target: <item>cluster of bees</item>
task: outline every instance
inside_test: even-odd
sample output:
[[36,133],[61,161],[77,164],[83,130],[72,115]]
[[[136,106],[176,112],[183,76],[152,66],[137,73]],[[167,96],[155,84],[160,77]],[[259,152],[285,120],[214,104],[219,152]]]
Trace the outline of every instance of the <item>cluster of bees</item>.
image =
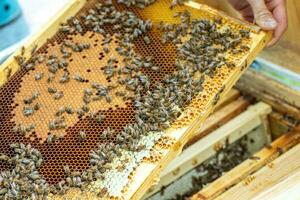
[[[233,144],[229,144],[228,138],[226,141],[225,145],[216,150],[216,155],[210,158],[203,163],[199,165],[195,168],[195,175],[192,175],[190,179],[190,183],[187,183],[192,186],[186,191],[180,191],[184,193],[173,193],[173,197],[167,199],[178,200],[185,199],[189,198],[200,191],[208,185],[220,177],[225,173],[232,169],[244,161],[249,158],[251,159],[249,151],[247,145],[248,138],[246,136],[241,139]],[[160,194],[158,194],[148,199],[158,199],[167,198],[165,195],[169,196],[167,192],[168,191],[172,190],[172,183],[170,186],[164,187],[160,190]]]
[[10,147],[12,148],[15,155],[12,158],[4,154],[1,154],[0,159],[1,160],[15,167],[12,170],[2,171],[0,175],[0,199],[40,199],[50,192],[50,187],[46,180],[39,174],[38,170],[42,163],[43,159],[41,153],[36,149],[32,148],[30,144],[26,145],[21,143],[19,144],[11,144]]
[[[101,133],[100,138],[111,138],[116,137],[116,143],[99,144],[97,149],[90,151],[90,167],[81,173],[77,172],[71,172],[68,166],[63,167],[67,178],[44,190],[44,193],[63,194],[69,187],[77,187],[83,189],[94,179],[105,179],[104,172],[115,167],[110,164],[114,158],[122,156],[122,150],[139,152],[144,149],[145,145],[139,145],[139,140],[150,132],[160,132],[168,128],[177,117],[182,113],[184,106],[192,100],[194,96],[203,90],[202,85],[205,79],[205,75],[213,76],[216,69],[223,66],[234,67],[232,63],[227,62],[224,53],[236,49],[240,44],[242,38],[249,37],[249,31],[234,33],[229,29],[222,31],[217,27],[222,26],[222,20],[192,20],[188,12],[178,13],[173,17],[180,17],[181,24],[172,24],[160,23],[159,28],[163,33],[161,43],[171,42],[177,45],[178,56],[174,64],[176,69],[173,73],[166,75],[160,83],[152,84],[149,76],[143,73],[141,69],[146,68],[158,73],[161,69],[155,63],[152,57],[144,57],[135,52],[133,42],[137,37],[143,37],[146,44],[151,42],[145,34],[152,29],[152,21],[139,19],[134,13],[127,11],[118,11],[113,5],[111,1],[106,1],[102,4],[98,3],[84,15],[80,15],[80,20],[71,17],[68,24],[61,25],[60,31],[67,34],[81,33],[85,30],[90,30],[105,36],[104,53],[110,52],[109,45],[112,35],[106,30],[108,26],[115,32],[115,36],[119,41],[116,51],[124,58],[124,67],[116,71],[113,66],[116,62],[115,58],[110,58],[104,68],[103,72],[108,79],[118,75],[118,84],[126,86],[126,91],[119,91],[114,94],[122,96],[124,100],[132,100],[135,111],[136,122],[125,126],[121,132],[108,128]],[[104,98],[109,104],[112,100],[110,94],[118,85],[105,86],[100,83],[94,83],[83,91],[83,106],[79,108],[63,107],[58,110],[53,121],[49,122],[49,130],[65,129],[67,125],[65,121],[64,113],[81,116],[86,115],[100,123],[106,118],[103,114],[90,112],[89,103]],[[27,70],[33,69],[37,63],[41,63],[45,61],[49,71],[47,82],[51,83],[58,70],[66,70],[59,82],[64,85],[72,79],[79,82],[86,82],[86,79],[79,74],[69,75],[67,68],[69,64],[65,59],[69,58],[73,52],[80,52],[90,48],[90,44],[75,44],[66,40],[61,45],[60,51],[64,55],[60,60],[56,55],[52,55],[47,58],[40,55],[34,55],[29,64],[24,62],[22,56],[15,59]],[[41,108],[33,103],[39,97],[39,92],[35,92],[31,97],[24,99],[24,116],[33,115],[36,110]],[[132,6],[144,7],[154,2],[154,0],[144,1],[140,0],[124,1],[120,0],[117,2]],[[56,101],[64,97],[63,91],[49,87],[48,92]],[[20,124],[14,127],[14,132],[25,133],[34,129],[34,124],[30,127],[24,127]],[[78,139],[84,142],[88,136],[83,129],[78,132]],[[50,133],[47,139],[47,144],[52,144],[55,140],[60,138]],[[38,72],[34,75],[36,81],[41,80],[45,75]],[[1,191],[1,195],[10,195],[14,190],[9,189]],[[107,188],[103,188],[99,194],[102,197],[107,195]],[[116,168],[121,171],[126,167],[123,165]],[[203,75],[199,77],[194,76],[199,71]],[[41,193],[30,191],[34,196]],[[182,37],[188,37],[186,41],[181,41]],[[29,181],[30,187],[34,187],[34,183]],[[174,3],[181,3],[180,0]]]
[[[154,3],[157,0],[119,0],[116,2],[126,5],[128,7],[135,6],[139,8],[143,8],[142,9]],[[170,5],[170,9],[174,8],[177,5],[181,5],[187,0],[172,0]]]

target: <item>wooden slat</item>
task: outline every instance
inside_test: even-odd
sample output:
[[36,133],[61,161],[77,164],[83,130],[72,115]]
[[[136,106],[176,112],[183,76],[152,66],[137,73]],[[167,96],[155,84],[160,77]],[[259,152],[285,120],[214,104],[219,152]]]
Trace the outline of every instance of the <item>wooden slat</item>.
[[295,172],[290,174],[282,180],[280,182],[273,184],[265,191],[264,191],[253,198],[253,200],[267,200],[265,199],[280,200],[284,199],[293,200],[299,200],[300,194],[300,189],[299,191],[300,185],[300,171],[299,169]]
[[215,112],[221,109],[222,108],[240,97],[240,91],[236,89],[232,89],[228,92],[229,93],[225,95],[224,98],[221,99],[216,106],[214,110],[214,112]]
[[299,173],[300,169],[300,143],[278,158],[262,168],[262,169],[252,175],[249,176],[238,184],[217,198],[215,200],[227,200],[238,199],[241,197],[245,200],[252,199],[267,191],[271,188],[290,176],[293,176],[294,173]]
[[[299,92],[279,83],[276,81],[250,68],[246,71],[238,82],[237,85],[238,88],[243,91],[248,92],[259,98],[268,100],[269,101],[273,101],[272,104],[280,111],[290,112],[288,113],[300,119],[300,110],[299,112],[300,104],[300,92]],[[270,96],[274,97],[272,100]],[[286,111],[285,108],[289,108]]]
[[[300,139],[300,130],[299,132],[300,126],[292,131],[282,136],[273,142],[271,146],[263,149],[254,155],[255,157],[259,157],[259,160],[255,160],[249,159],[245,161],[212,183],[207,187],[202,190],[198,193],[194,195],[191,199],[201,199],[206,200],[213,199],[217,197],[225,191],[239,182],[248,176],[261,168],[279,156],[281,153],[286,151],[295,145],[299,143]],[[239,199],[237,198],[231,198],[234,199]]]
[[246,100],[242,97],[240,97],[240,98],[230,104],[215,112],[210,116],[206,119],[204,125],[198,130],[197,130],[193,136],[185,146],[186,147],[193,144],[194,143],[205,136],[210,133],[214,130],[220,127],[239,114],[243,111],[249,106],[250,102]]

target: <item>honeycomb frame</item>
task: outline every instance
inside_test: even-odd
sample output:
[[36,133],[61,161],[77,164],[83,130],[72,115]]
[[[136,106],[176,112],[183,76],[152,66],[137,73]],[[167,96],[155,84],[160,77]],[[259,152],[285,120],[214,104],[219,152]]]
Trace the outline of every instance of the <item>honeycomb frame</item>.
[[[242,73],[252,61],[256,55],[264,46],[270,38],[270,34],[267,34],[254,26],[229,17],[222,13],[206,6],[191,2],[185,5],[195,11],[199,10],[207,15],[208,17],[219,16],[227,22],[237,28],[247,28],[251,30],[251,44],[249,53],[234,61],[237,67],[232,70],[225,72],[221,72],[218,74],[227,73],[229,76],[220,76],[220,80],[216,81],[208,79],[204,84],[204,92],[192,100],[191,104],[186,108],[184,112],[171,128],[164,133],[165,138],[158,141],[151,150],[151,155],[144,158],[142,163],[130,174],[130,180],[126,185],[122,191],[122,195],[114,198],[129,199],[139,199],[153,183],[158,176],[160,171],[180,152],[183,146],[189,139],[195,130],[199,128],[203,122],[213,110],[214,104],[214,97],[220,90],[223,85],[226,89],[220,94],[221,99],[225,95],[238,79]],[[42,46],[51,36],[55,34],[61,22],[66,21],[69,17],[74,15],[85,5],[86,1],[75,0],[68,5],[54,20],[49,23],[49,26],[31,40],[25,47],[29,50],[35,45]],[[18,70],[18,66],[13,56],[21,54],[19,50],[3,64],[0,69],[0,85],[2,85]],[[63,196],[70,198],[76,198],[80,194],[83,198],[88,197],[89,199],[96,198],[89,192],[82,192],[76,189],[72,189]],[[154,5],[144,10],[146,16],[154,21],[160,19],[153,17],[153,10],[160,9]],[[25,55],[28,59],[30,51],[26,51]],[[49,196],[54,199],[61,197],[56,197]]]

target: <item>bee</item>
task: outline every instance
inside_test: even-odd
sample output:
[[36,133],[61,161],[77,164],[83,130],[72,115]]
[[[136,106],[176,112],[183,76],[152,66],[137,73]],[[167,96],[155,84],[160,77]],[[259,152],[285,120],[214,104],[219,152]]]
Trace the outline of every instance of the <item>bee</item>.
[[98,96],[94,96],[93,98],[92,96],[92,101],[100,101],[101,99],[102,98]]
[[87,105],[83,105],[81,108],[83,112],[87,113],[87,111],[88,113],[90,109]]
[[63,107],[60,107],[58,111],[57,111],[55,115],[58,117],[62,115],[66,110],[65,107],[61,106]]
[[40,55],[37,56],[37,59],[38,63],[43,63],[45,59],[45,57],[44,56],[40,54]]
[[54,77],[54,74],[50,74],[47,79],[47,83],[51,83],[54,79],[55,75]]
[[76,73],[73,77],[73,79],[79,82],[85,82],[85,80],[82,76],[81,78],[81,75],[77,73],[77,75]]
[[113,77],[115,73],[114,67],[112,66],[106,66],[104,70],[104,74],[109,78]]
[[249,38],[250,36],[250,31],[248,30],[240,30],[239,32],[242,37]]
[[21,56],[14,56],[14,60],[18,63],[19,66],[23,66],[24,62],[25,62],[25,58]]
[[93,93],[91,89],[87,88],[84,89],[84,94],[89,96],[93,95]]
[[71,27],[67,25],[63,26],[59,29],[61,32],[70,33],[71,34],[75,32],[75,28]]
[[0,156],[0,160],[7,162],[10,160],[10,157],[6,156],[8,155],[2,154]]
[[35,129],[36,125],[32,123],[33,124],[28,124],[30,125],[26,128],[26,132],[29,132]]
[[54,100],[58,100],[64,97],[64,95],[62,91],[57,91],[53,96]]
[[23,112],[24,116],[28,117],[29,116],[33,114],[34,113],[34,109],[30,107],[26,106],[23,107]]
[[224,85],[220,88],[219,93],[223,93],[225,89],[225,85]]
[[8,189],[3,187],[3,188],[0,189],[0,195],[3,196],[7,194],[8,193]]
[[20,123],[19,125],[15,125],[12,130],[14,134],[15,133],[18,133],[20,129]]
[[35,79],[36,81],[41,80],[44,74],[39,72],[38,71],[35,75]]
[[24,56],[25,52],[25,47],[23,45],[21,48],[21,56]]
[[83,97],[83,101],[85,104],[89,104],[91,102],[91,98],[87,95],[84,95]]
[[107,55],[110,51],[108,46],[105,46],[104,45],[103,50]]
[[6,74],[6,78],[7,80],[11,77],[12,73],[12,69],[8,67],[6,67],[5,70]]
[[69,114],[73,114],[74,112],[71,106],[67,106],[65,109],[65,111]]
[[245,45],[241,45],[240,48],[242,51],[249,51],[250,49],[251,48]]
[[61,59],[58,64],[58,67],[61,68],[67,67],[69,63],[64,59]]
[[47,91],[49,92],[47,93],[53,94],[57,93],[57,89],[55,88],[48,87]]
[[143,37],[143,39],[146,44],[150,44],[151,42],[149,37],[148,36],[144,36],[146,37]]
[[86,113],[81,109],[83,108],[78,108],[76,111],[77,115],[80,117],[81,117]]
[[79,140],[81,141],[85,141],[86,139],[86,133],[84,131],[80,131],[79,134]]
[[280,155],[284,153],[284,152],[283,148],[279,147],[276,148],[277,151]]
[[105,115],[104,115],[100,113],[101,114],[98,114],[95,118],[96,122],[100,123],[104,121],[105,119]]
[[35,66],[35,64],[34,63],[30,63],[26,65],[25,64],[25,68],[26,70],[30,70],[34,68]]
[[66,176],[70,176],[71,172],[71,171],[68,165],[64,165],[66,166],[63,166],[64,171],[66,175]]
[[59,64],[55,63],[53,64],[48,67],[48,71],[53,74],[57,74],[56,73],[58,70],[58,65]]
[[104,189],[103,187],[97,195],[99,196],[97,197],[103,198],[107,195],[108,191],[108,189],[104,187]]
[[112,97],[108,95],[106,95],[105,98],[107,103],[111,103],[112,101]]
[[260,157],[256,156],[250,156],[249,159],[254,160],[260,160]]
[[30,98],[26,98],[23,100],[24,104],[30,104],[34,101],[33,100],[30,96]]
[[158,66],[152,66],[151,69],[152,70],[156,72],[160,72],[160,67]]
[[126,95],[127,93],[123,91],[118,91],[114,94],[117,96],[122,97]]
[[47,140],[47,144],[52,144],[55,140],[55,135],[53,135],[52,132],[49,136],[48,134]]
[[216,105],[218,102],[220,98],[220,93],[217,93],[214,97],[213,101],[213,105]]
[[68,73],[66,72],[65,71],[63,75],[60,79],[59,82],[62,83],[66,83],[70,81],[70,78]]
[[31,55],[33,55],[36,51],[38,47],[39,46],[35,44],[32,49],[31,51]]

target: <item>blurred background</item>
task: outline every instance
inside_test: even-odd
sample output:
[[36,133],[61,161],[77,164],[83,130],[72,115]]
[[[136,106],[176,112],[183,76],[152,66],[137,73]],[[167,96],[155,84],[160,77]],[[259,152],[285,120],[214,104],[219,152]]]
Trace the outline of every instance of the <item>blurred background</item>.
[[70,1],[68,0],[8,0],[0,0],[0,64],[12,53],[25,42],[28,38],[34,34],[47,24],[52,17]]

